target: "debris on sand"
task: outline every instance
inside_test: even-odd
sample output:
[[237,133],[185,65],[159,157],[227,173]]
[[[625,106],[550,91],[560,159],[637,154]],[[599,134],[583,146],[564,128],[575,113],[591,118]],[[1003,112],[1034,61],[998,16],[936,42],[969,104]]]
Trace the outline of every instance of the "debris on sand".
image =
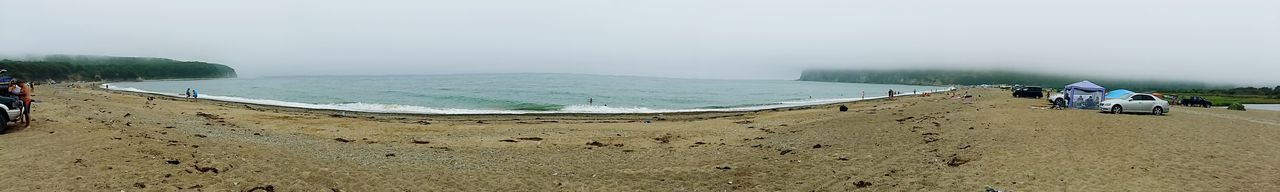
[[839,105],[838,107],[840,112],[846,112],[850,109],[847,106],[843,105]]
[[947,165],[951,167],[957,167],[959,166],[967,163],[971,161],[970,160],[957,157],[953,156],[947,161]]
[[510,139],[505,139],[501,140],[498,141],[502,142],[508,142],[513,143],[518,142],[518,141]]
[[389,153],[384,155],[386,156],[384,157],[394,157],[397,155],[394,153]]
[[197,112],[197,116],[203,117],[207,119],[214,120],[218,120],[225,119],[213,114],[205,113],[201,112]]
[[660,143],[670,143],[671,140],[675,138],[676,137],[668,133],[661,136],[654,138],[654,140]]
[[259,191],[268,192],[274,192],[274,186],[270,185],[265,185],[267,186],[260,186],[249,189],[248,192],[255,192]]
[[913,119],[916,117],[912,116],[909,116],[911,117],[908,117],[900,119],[894,120],[898,122],[903,122],[907,120]]
[[784,149],[780,150],[779,156],[780,155],[785,155],[790,153],[793,152],[793,149]]
[[131,113],[127,113],[122,117],[130,117],[131,115]]
[[343,138],[336,138],[333,140],[340,142],[346,143],[354,141],[354,140],[347,139]]
[[872,183],[861,180],[858,181],[853,183],[855,187],[859,188],[863,188],[868,187],[872,185]]
[[522,138],[517,138],[518,140],[535,141],[542,141],[543,139],[544,138],[536,137],[520,137]]
[[985,191],[983,192],[1003,192],[1005,191],[1001,190],[994,188],[990,186],[986,186]]
[[933,137],[925,136],[927,137],[923,137],[925,138],[923,139],[925,143],[929,143],[934,142],[939,140],[941,139]]
[[198,165],[192,165],[193,168],[198,171],[204,173],[211,172],[216,173],[214,174],[220,173],[219,169],[212,167],[201,167]]
[[175,159],[172,159],[164,161],[169,164],[175,164],[173,165],[180,164],[180,161]]
[[604,147],[608,145],[597,141],[592,141],[588,143],[585,145],[600,147]]
[[815,144],[812,148],[816,149],[820,148],[822,148],[825,147],[821,144]]
[[193,136],[203,138],[204,138],[208,136],[200,134],[196,134]]
[[146,188],[146,185],[145,184],[140,182],[135,182],[133,186],[139,188]]
[[733,123],[740,124],[749,124],[753,123],[752,121],[748,120],[744,120],[740,121],[737,121]]
[[427,144],[431,143],[429,141],[421,140],[412,140],[411,142],[415,144]]
[[733,169],[730,166],[726,165],[722,165],[720,166],[716,166],[715,169],[726,170]]

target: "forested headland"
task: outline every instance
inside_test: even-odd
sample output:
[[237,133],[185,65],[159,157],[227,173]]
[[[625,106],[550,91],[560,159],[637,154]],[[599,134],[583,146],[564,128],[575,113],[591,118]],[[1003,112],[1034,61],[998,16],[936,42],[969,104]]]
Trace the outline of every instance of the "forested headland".
[[1084,80],[1088,80],[1109,89],[1128,89],[1134,91],[1173,90],[1194,89],[1223,89],[1232,87],[1221,85],[1212,85],[1207,83],[1191,81],[1137,80],[1080,77],[1071,75],[1060,75],[1025,72],[992,70],[988,71],[976,70],[805,70],[798,80],[805,81],[890,84],[927,85],[941,86],[946,85],[993,85],[998,84],[1040,86],[1060,89],[1066,85]]
[[228,78],[238,76],[233,68],[219,64],[194,61],[182,61],[160,58],[63,55],[50,55],[46,56],[0,59],[0,68],[8,70],[7,74],[15,78],[33,81],[132,81],[170,79],[209,78]]

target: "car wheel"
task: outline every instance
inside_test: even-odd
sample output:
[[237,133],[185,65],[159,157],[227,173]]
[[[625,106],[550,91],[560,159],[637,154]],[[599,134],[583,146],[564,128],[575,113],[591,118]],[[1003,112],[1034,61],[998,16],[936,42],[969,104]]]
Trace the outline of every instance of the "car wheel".
[[1161,116],[1163,115],[1163,109],[1160,107],[1155,107],[1152,112],[1153,112],[1154,115]]
[[1111,113],[1116,114],[1121,114],[1123,111],[1122,107],[1118,105],[1117,106],[1113,106],[1111,109]]
[[8,124],[9,120],[7,116],[9,115],[1,113],[0,114],[0,134],[4,134],[8,127]]

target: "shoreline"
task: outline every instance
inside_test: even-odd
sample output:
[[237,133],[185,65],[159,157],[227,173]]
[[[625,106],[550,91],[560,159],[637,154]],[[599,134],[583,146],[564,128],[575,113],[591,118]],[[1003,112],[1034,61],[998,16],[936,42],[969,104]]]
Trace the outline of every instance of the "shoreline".
[[[667,115],[694,116],[713,115],[735,115],[773,111],[785,111],[805,109],[834,107],[844,104],[850,104],[868,101],[878,101],[888,99],[888,95],[861,99],[850,98],[832,99],[825,102],[804,103],[791,105],[783,104],[769,104],[753,107],[718,109],[689,109],[651,112],[623,112],[611,113],[536,111],[509,113],[419,113],[363,111],[326,108],[317,108],[281,105],[218,99],[197,99],[205,101],[211,101],[224,104],[235,104],[276,110],[283,109],[290,111],[309,111],[322,112],[333,115],[349,115],[346,113],[353,113],[360,116],[369,115],[418,117],[555,117],[567,116],[600,117],[649,116],[654,115],[662,116]],[[156,92],[132,88],[136,91],[109,88],[103,85],[110,85],[110,81],[103,83],[90,83],[94,89],[113,93],[138,95],[157,96],[173,100],[197,100],[167,93]],[[937,91],[921,91],[917,93],[904,93],[897,97],[911,97],[926,94],[932,94],[943,93],[958,90],[954,85],[946,89]],[[222,97],[237,98],[249,100],[263,100],[258,99],[224,96],[217,96]],[[322,105],[316,104],[300,103],[311,105]],[[293,103],[289,101],[278,101]]]

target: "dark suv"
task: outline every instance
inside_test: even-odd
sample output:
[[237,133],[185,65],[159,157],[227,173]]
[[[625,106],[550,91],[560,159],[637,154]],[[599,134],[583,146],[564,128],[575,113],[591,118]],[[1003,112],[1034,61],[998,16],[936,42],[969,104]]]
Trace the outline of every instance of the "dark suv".
[[1013,97],[1039,98],[1043,97],[1044,92],[1042,88],[1037,86],[1030,86],[1026,87],[1023,87],[1019,89],[1014,90],[1013,94],[1012,92]]
[[1211,106],[1212,102],[1202,97],[1189,97],[1187,98],[1181,99],[1180,104],[1184,106],[1192,107],[1199,106],[1206,107],[1206,108]]

